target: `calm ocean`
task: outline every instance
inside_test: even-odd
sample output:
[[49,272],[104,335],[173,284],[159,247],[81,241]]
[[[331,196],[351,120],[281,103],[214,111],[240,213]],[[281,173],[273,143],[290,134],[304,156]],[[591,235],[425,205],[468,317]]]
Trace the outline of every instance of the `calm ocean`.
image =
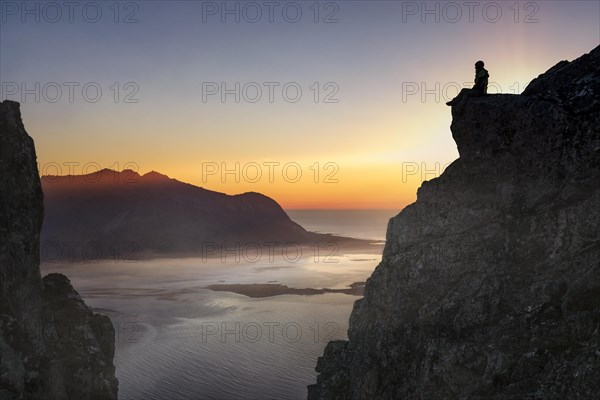
[[[85,264],[42,264],[42,273],[61,272],[68,276],[87,304],[110,316],[117,331],[115,360],[121,400],[236,399],[306,399],[307,386],[316,380],[315,364],[328,341],[347,338],[348,319],[354,301],[360,297],[338,293],[308,296],[294,295],[254,298],[228,292],[218,292],[205,289],[208,284],[277,283],[296,288],[344,288],[352,283],[366,280],[380,260],[382,245],[373,245],[372,249],[327,258],[310,256],[297,260],[291,260],[275,253],[275,258],[263,257],[256,261],[189,258],[147,260],[134,263],[103,261]],[[384,239],[388,219],[398,213],[394,211],[320,210],[288,210],[291,218],[309,230],[380,241]]]

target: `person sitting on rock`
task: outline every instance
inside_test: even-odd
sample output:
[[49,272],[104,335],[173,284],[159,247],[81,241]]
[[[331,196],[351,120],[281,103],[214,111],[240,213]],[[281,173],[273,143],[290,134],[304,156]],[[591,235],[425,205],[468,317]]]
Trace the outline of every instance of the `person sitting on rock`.
[[477,61],[475,64],[475,85],[470,89],[462,89],[460,93],[452,100],[446,103],[446,105],[451,106],[456,104],[460,102],[463,98],[468,97],[476,97],[483,96],[487,94],[487,90],[489,74],[487,70],[484,67],[484,61]]

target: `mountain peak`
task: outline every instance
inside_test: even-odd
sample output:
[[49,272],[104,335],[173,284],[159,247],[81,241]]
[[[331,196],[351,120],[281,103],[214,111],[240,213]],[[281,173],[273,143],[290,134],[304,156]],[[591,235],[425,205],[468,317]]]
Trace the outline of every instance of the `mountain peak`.
[[160,173],[153,170],[149,172],[141,176],[141,177],[143,181],[152,182],[160,182],[169,181],[172,179],[168,176]]

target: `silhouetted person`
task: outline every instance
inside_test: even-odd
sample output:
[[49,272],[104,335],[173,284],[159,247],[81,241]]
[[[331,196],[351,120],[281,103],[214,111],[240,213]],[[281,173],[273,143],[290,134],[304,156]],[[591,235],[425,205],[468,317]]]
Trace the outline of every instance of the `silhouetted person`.
[[456,104],[466,97],[477,97],[482,96],[487,94],[487,90],[489,74],[487,70],[484,67],[484,61],[477,61],[475,64],[475,85],[470,89],[462,89],[460,93],[452,100],[446,103],[446,105],[451,106]]

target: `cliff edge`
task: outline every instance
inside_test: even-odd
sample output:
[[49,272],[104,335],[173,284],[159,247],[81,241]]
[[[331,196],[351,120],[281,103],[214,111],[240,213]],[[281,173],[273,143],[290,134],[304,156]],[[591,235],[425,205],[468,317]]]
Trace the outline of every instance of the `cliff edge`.
[[109,400],[116,399],[118,384],[113,363],[115,333],[110,318],[91,312],[64,275],[51,274],[41,279],[39,266],[40,231],[43,219],[43,197],[36,162],[36,155],[33,141],[26,132],[21,119],[19,104],[11,101],[0,102],[0,398],[4,400],[21,399],[92,399]]
[[533,81],[521,95],[495,95],[467,99],[452,109],[453,120],[451,128],[460,156],[439,178],[424,182],[418,191],[417,200],[389,221],[386,246],[381,261],[367,283],[364,298],[356,302],[350,318],[349,340],[330,342],[317,364],[318,382],[310,386],[308,399],[594,399],[600,391],[600,174],[600,47],[572,62],[561,62]]

